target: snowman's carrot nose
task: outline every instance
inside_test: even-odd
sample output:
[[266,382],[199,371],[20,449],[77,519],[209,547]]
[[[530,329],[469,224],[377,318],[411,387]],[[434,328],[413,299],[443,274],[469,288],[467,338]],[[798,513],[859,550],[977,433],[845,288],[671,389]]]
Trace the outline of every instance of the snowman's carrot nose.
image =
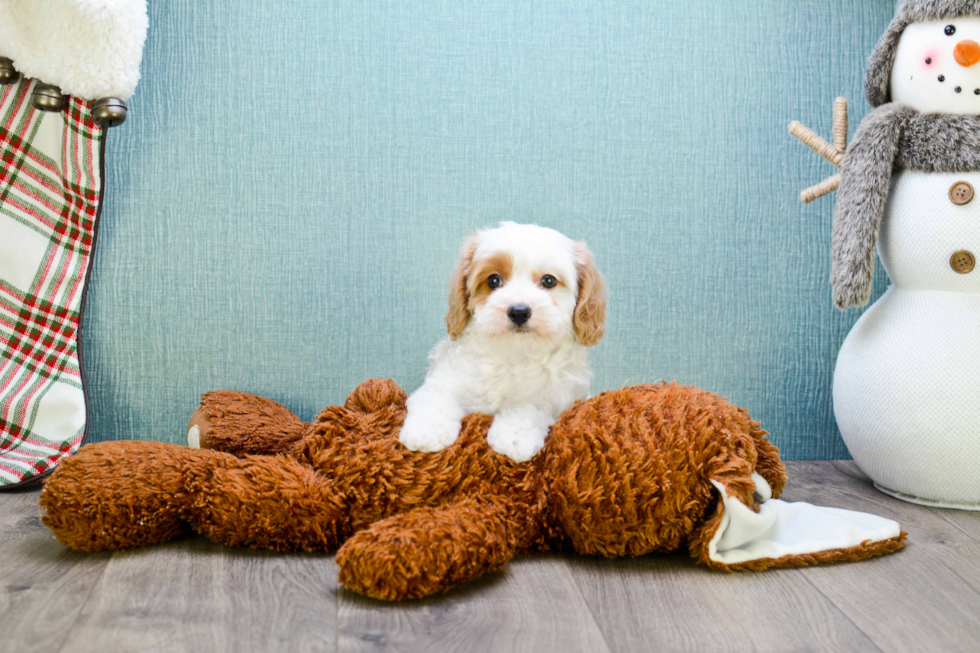
[[980,62],[980,44],[971,40],[964,40],[957,44],[954,51],[954,56],[956,60],[961,66],[968,67],[972,66]]

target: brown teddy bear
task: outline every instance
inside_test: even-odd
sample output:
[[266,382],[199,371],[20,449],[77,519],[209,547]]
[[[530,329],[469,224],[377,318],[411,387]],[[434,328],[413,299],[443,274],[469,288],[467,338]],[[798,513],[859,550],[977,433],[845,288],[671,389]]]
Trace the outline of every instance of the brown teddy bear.
[[475,414],[465,417],[459,438],[450,448],[434,453],[410,452],[397,441],[407,396],[393,381],[361,383],[342,407],[328,407],[307,425],[277,402],[237,392],[206,393],[190,424],[198,426],[204,450],[143,440],[89,444],[63,463],[45,484],[40,500],[44,522],[64,545],[83,551],[124,549],[164,542],[191,529],[224,544],[286,550],[336,551],[341,583],[351,590],[386,600],[425,597],[502,567],[515,555],[562,549],[610,557],[643,555],[687,546],[699,561],[718,570],[761,569],[865,558],[901,549],[905,536],[894,522],[863,514],[866,529],[855,533],[831,525],[823,546],[813,548],[813,532],[788,541],[762,522],[780,514],[776,504],[825,512],[802,520],[826,536],[827,509],[775,501],[787,478],[777,450],[747,412],[710,393],[674,384],[644,385],[608,392],[571,407],[552,428],[544,448],[528,463],[518,464],[494,452],[485,442],[490,416]]

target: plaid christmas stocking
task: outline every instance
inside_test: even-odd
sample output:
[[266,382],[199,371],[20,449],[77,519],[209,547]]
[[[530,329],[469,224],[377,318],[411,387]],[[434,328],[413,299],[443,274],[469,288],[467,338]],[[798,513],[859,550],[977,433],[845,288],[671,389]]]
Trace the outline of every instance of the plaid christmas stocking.
[[86,434],[87,408],[80,352],[79,331],[103,191],[104,130],[126,120],[126,105],[136,88],[148,23],[145,0],[0,0],[0,490],[35,481],[80,447]]
[[22,78],[16,83],[0,87],[0,487],[20,484],[35,479],[53,468],[60,459],[75,452],[84,440],[87,415],[79,343],[79,328],[100,210],[103,185],[103,129],[92,122],[90,103],[69,96],[64,111],[42,111],[32,107],[31,96],[36,81]]

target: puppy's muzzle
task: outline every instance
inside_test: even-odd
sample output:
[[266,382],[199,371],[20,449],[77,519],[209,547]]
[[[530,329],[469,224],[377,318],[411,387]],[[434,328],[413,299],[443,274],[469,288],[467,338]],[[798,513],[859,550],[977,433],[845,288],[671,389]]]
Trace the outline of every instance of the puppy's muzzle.
[[525,305],[516,305],[510,307],[507,312],[507,315],[511,322],[520,327],[527,323],[531,316],[531,308]]

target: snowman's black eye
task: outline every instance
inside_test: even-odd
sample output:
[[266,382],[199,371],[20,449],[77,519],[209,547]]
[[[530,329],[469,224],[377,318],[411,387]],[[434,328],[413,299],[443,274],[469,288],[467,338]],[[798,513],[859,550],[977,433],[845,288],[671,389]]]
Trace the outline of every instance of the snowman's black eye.
[[944,75],[940,75],[938,78],[939,83],[940,82],[944,82],[945,81],[945,77]]
[[980,96],[980,88],[978,88],[974,90],[975,95],[976,95]]
[[962,92],[962,88],[958,86],[954,89],[956,93],[960,93]]
[[492,290],[498,289],[503,286],[503,281],[500,275],[494,274],[488,277],[486,282],[488,287]]
[[932,59],[930,58],[926,58],[925,63],[928,65],[932,63]]
[[950,25],[946,26],[944,31],[947,36],[953,36],[956,32],[956,27],[953,25]]

